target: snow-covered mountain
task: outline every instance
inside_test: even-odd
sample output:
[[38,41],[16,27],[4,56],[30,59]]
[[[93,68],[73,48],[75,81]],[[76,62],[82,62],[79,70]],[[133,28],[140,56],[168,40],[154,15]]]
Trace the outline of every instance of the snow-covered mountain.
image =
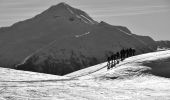
[[170,98],[170,65],[170,50],[166,50],[168,51],[163,51],[144,54],[131,57],[128,58],[116,65],[113,69],[107,70],[107,62],[106,62],[93,66],[68,74],[64,76],[50,75],[40,73],[16,70],[4,68],[0,68],[0,100],[169,100]]
[[98,23],[94,20],[86,13],[78,9],[72,7],[65,3],[61,3],[51,7],[45,11],[30,19],[16,23],[9,27],[5,27],[0,29],[0,66],[8,67],[12,68],[17,67],[17,69],[34,71],[39,72],[61,75],[63,75],[77,70],[97,64],[105,61],[106,57],[112,53],[118,51],[123,48],[127,48],[131,47],[136,49],[138,54],[142,53],[149,52],[156,50],[156,45],[154,40],[147,36],[141,36],[133,34],[125,27],[121,26],[117,26],[111,25],[103,21]]

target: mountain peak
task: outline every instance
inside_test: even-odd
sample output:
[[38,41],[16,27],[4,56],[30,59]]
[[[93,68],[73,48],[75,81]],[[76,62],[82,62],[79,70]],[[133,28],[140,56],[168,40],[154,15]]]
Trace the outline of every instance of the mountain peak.
[[86,24],[97,24],[97,22],[92,19],[87,13],[79,9],[73,7],[69,5],[64,2],[62,2],[60,3],[52,6],[41,14],[42,16],[46,16],[44,17],[46,18],[50,16],[55,16],[55,18],[64,18],[73,19],[82,22]]
[[54,7],[72,7],[64,2],[62,2],[58,4],[53,6]]
[[72,7],[64,2],[62,2],[56,5],[54,5],[48,9],[56,9],[54,10],[61,8],[59,9],[64,9],[69,7],[70,8]]
[[68,6],[67,5],[69,4],[64,3],[66,2],[62,2],[56,5]]
[[68,16],[66,17],[71,16],[72,16],[74,8],[64,2],[62,2],[56,5],[54,5],[49,8],[42,13],[41,12],[41,16],[47,16],[45,17],[54,16]]

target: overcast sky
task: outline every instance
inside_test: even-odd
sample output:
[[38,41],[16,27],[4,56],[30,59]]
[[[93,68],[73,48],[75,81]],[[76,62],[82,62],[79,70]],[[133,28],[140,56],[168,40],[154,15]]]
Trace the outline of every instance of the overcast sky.
[[70,5],[85,11],[86,12],[94,19],[98,21],[105,21],[113,25],[120,25],[127,26],[133,33],[143,35],[148,35],[152,37],[156,40],[170,40],[170,0],[0,0],[0,27],[8,26],[13,24],[16,22],[24,20],[32,17],[40,13],[48,8],[53,5],[55,5],[61,2],[65,2]]

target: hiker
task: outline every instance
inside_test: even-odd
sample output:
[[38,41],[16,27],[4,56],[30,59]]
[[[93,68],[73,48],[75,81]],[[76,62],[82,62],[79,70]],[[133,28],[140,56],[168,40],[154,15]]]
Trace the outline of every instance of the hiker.
[[126,53],[127,55],[126,49],[124,49],[124,60],[126,57]]
[[132,48],[129,49],[130,56],[134,55],[132,53]]
[[121,52],[121,60],[122,62],[125,58],[125,55],[126,53],[124,49],[122,49]]
[[114,63],[112,67],[116,65],[116,54],[113,54],[113,57]]
[[116,58],[116,62],[118,65],[119,61],[120,53],[118,52],[115,54]]
[[118,51],[116,54],[116,59],[118,60],[120,56],[120,53]]
[[135,56],[135,53],[136,51],[133,47],[132,52],[132,56]]
[[114,55],[112,53],[111,58],[111,69],[113,67],[113,63]]
[[123,60],[123,50],[120,51],[121,61]]
[[111,58],[109,56],[107,59],[108,64],[107,62],[107,70],[111,69],[110,68],[110,64]]
[[125,55],[128,59],[129,55],[129,49],[126,49],[126,55]]

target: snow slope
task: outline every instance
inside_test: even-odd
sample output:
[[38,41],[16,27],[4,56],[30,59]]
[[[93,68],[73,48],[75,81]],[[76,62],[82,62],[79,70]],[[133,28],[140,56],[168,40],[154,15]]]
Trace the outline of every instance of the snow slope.
[[102,63],[76,72],[71,73],[64,76],[57,76],[45,74],[31,72],[23,71],[17,71],[17,70],[1,68],[0,73],[0,100],[170,100],[170,79],[162,77],[160,74],[155,74],[155,72],[163,72],[168,78],[168,72],[170,72],[170,50],[166,51],[162,51],[145,54],[140,55],[132,57],[126,59],[111,70],[107,71],[106,67],[106,63]]

